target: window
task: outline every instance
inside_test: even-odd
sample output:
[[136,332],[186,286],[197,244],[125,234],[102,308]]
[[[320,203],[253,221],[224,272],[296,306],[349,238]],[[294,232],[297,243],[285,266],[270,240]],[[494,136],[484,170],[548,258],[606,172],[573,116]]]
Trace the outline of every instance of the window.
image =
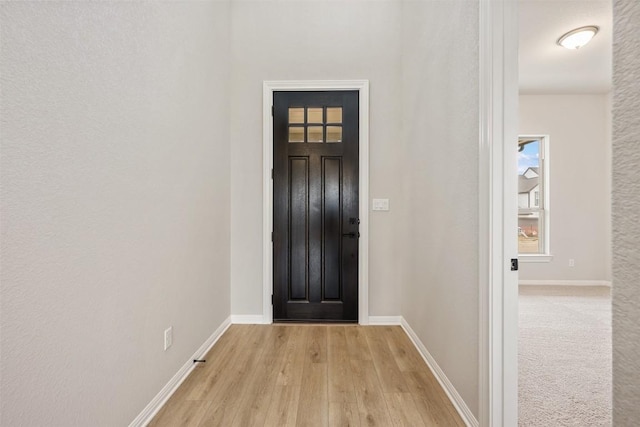
[[288,113],[288,143],[342,143],[342,107],[290,107]]
[[549,255],[549,197],[548,178],[549,174],[547,157],[548,151],[548,136],[520,136],[518,142],[518,251],[521,256],[531,256]]

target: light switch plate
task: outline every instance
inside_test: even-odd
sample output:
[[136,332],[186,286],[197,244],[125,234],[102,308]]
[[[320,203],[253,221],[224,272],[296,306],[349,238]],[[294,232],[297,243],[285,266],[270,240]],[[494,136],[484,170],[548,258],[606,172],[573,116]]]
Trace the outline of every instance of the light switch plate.
[[389,211],[389,199],[373,199],[372,208],[373,211]]

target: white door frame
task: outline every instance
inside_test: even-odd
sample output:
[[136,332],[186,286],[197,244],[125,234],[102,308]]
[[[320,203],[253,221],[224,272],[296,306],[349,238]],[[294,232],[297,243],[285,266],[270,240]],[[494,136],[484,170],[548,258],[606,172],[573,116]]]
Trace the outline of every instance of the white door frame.
[[517,426],[518,371],[517,366],[518,309],[518,273],[511,271],[510,260],[517,257],[517,162],[516,157],[518,129],[518,24],[517,0],[480,0],[480,84],[479,221],[480,313],[479,350],[479,425],[485,427],[508,427]]
[[359,323],[364,325],[369,323],[368,296],[368,244],[369,230],[368,211],[369,189],[369,80],[337,80],[325,81],[263,81],[263,88],[263,323],[272,323],[273,319],[272,294],[273,290],[273,251],[271,237],[273,226],[273,183],[272,179],[273,157],[273,126],[272,117],[273,91],[340,91],[353,90],[359,92],[359,203],[360,237],[358,245],[359,256],[358,261],[358,302]]

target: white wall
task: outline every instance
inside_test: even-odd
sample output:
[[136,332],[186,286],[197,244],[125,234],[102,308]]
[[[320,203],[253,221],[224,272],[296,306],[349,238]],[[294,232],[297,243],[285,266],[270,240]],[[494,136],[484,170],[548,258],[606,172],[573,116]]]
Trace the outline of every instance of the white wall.
[[[609,178],[611,174],[610,155],[611,138],[609,130],[608,94],[590,94],[586,95],[520,95],[520,135],[549,135],[550,195],[550,249],[553,259],[548,263],[531,263],[521,262],[519,276],[522,280],[611,280],[610,269],[610,225],[611,218]],[[575,259],[575,267],[569,267],[569,259]]]
[[[0,424],[8,426],[121,426],[129,424],[230,313],[229,274],[229,218],[228,33],[229,5],[210,2],[37,2],[1,2],[1,44],[0,67],[2,91],[0,99],[1,134],[1,305]],[[163,352],[163,330],[173,324],[174,346]]]
[[478,1],[455,1],[403,2],[403,67],[402,82],[405,155],[403,167],[406,214],[404,235],[407,276],[402,294],[401,312],[433,356],[474,414],[478,418],[478,270],[478,143],[479,137],[478,84]]
[[614,32],[613,54],[614,58],[613,135],[613,272],[613,426],[628,426],[637,425],[640,418],[640,406],[637,401],[640,394],[640,329],[640,294],[638,290],[638,279],[640,275],[640,180],[637,175],[640,161],[640,57],[637,53],[640,48],[640,36],[636,30],[640,21],[640,3],[636,0],[613,0]]
[[232,3],[232,37],[231,170],[232,177],[231,204],[231,279],[232,313],[262,315],[262,81],[267,80],[288,80],[369,79],[371,87],[370,98],[370,197],[375,198],[390,198],[390,212],[375,212],[370,215],[370,315],[398,315],[400,310],[398,289],[403,281],[402,256],[403,243],[396,229],[402,224],[401,177],[402,173],[400,131],[400,58],[401,10],[399,1],[314,1],[301,2],[261,1],[237,1]]

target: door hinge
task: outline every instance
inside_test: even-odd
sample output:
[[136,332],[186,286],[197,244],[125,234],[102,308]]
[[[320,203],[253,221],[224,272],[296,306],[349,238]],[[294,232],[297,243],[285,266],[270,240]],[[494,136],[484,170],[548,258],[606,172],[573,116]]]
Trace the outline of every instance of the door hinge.
[[274,302],[274,296],[272,293],[271,298],[271,303],[273,306]]
[[274,175],[274,171],[272,167],[271,172],[271,178],[273,181]]
[[272,106],[271,109],[271,115],[274,116],[274,106]]
[[519,266],[518,265],[518,260],[517,258],[513,258],[512,260],[511,258],[511,271],[518,271]]
[[274,234],[272,231],[271,236],[271,240],[273,243]]

